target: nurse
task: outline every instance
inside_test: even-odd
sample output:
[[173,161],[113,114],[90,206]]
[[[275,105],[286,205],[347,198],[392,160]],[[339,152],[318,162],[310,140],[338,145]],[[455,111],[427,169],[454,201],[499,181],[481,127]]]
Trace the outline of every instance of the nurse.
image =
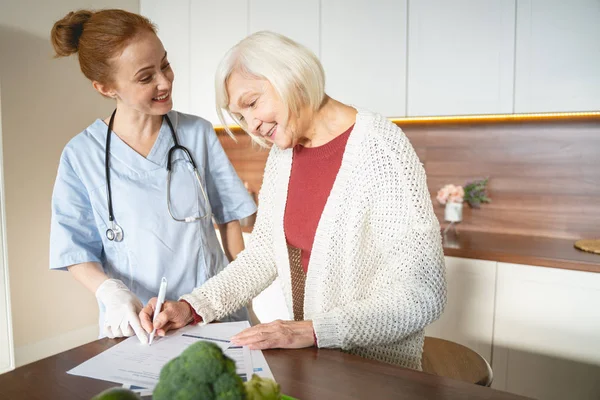
[[[61,156],[53,194],[49,268],[70,271],[76,279],[96,295],[100,310],[100,336],[116,337],[137,335],[141,342],[147,342],[147,335],[140,325],[138,314],[148,300],[157,295],[162,276],[168,279],[167,299],[175,299],[201,285],[224,268],[244,247],[239,220],[254,213],[256,207],[227,158],[210,123],[198,117],[172,111],[172,87],[174,76],[165,50],[151,22],[144,17],[121,10],[104,10],[96,12],[84,10],[70,13],[55,23],[50,37],[58,57],[77,53],[82,71],[100,94],[115,101],[116,107],[112,115],[95,121],[66,145]],[[244,307],[228,317],[231,321],[249,319]],[[213,224],[213,217],[219,228],[225,253],[219,244]]]

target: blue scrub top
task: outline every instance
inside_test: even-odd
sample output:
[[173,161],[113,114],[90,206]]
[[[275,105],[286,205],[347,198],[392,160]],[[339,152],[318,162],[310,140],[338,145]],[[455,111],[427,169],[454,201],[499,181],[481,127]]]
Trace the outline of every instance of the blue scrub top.
[[[218,241],[211,217],[191,222],[178,222],[171,218],[167,206],[167,157],[169,149],[174,145],[170,129],[164,120],[156,141],[148,156],[144,158],[112,132],[109,163],[114,217],[123,230],[123,240],[119,242],[108,241],[105,233],[109,226],[105,171],[106,123],[99,118],[66,145],[61,157],[52,199],[52,214],[50,248],[50,268],[64,270],[68,266],[85,262],[99,262],[108,276],[123,281],[144,304],[158,293],[161,279],[164,275],[168,281],[167,299],[176,300],[182,295],[190,292],[223,269],[229,263]],[[175,129],[179,143],[187,148],[192,154],[208,197],[214,221],[220,224],[246,217],[256,212],[256,206],[230,163],[210,123],[199,117],[172,111],[168,113]],[[178,219],[201,214],[207,209],[200,190],[183,153],[176,150],[172,162],[173,168],[170,192],[172,207]],[[247,319],[247,311],[243,309],[230,318],[234,320]],[[101,328],[103,320],[103,305],[99,303]]]

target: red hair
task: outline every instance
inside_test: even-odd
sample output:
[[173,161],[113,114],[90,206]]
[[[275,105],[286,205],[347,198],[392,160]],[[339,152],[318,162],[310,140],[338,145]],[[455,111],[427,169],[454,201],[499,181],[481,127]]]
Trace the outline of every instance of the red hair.
[[82,72],[88,79],[102,83],[110,83],[113,70],[110,60],[119,55],[133,38],[142,31],[156,33],[156,27],[150,20],[140,15],[119,9],[109,9],[98,11],[82,10],[70,13],[54,24],[51,33],[51,41],[56,53],[56,57],[64,57],[78,52],[79,61]]

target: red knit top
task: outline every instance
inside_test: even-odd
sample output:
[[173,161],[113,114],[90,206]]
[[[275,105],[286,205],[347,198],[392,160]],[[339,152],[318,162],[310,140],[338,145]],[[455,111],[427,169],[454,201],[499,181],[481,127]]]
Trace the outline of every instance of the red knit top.
[[307,148],[300,145],[295,146],[293,150],[293,156],[284,220],[284,229],[288,245],[301,249],[301,259],[304,272],[307,272],[317,226],[334,183],[336,177],[340,168],[347,141],[354,126],[353,124],[349,129],[326,144],[318,147]]

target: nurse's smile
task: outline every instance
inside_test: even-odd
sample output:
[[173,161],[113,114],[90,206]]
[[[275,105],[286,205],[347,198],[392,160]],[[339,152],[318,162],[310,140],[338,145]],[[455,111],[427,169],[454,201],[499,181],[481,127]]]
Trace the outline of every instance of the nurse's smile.
[[170,92],[169,94],[168,92],[164,94],[153,98],[153,101],[158,102],[162,102],[162,103],[166,102],[170,100]]

